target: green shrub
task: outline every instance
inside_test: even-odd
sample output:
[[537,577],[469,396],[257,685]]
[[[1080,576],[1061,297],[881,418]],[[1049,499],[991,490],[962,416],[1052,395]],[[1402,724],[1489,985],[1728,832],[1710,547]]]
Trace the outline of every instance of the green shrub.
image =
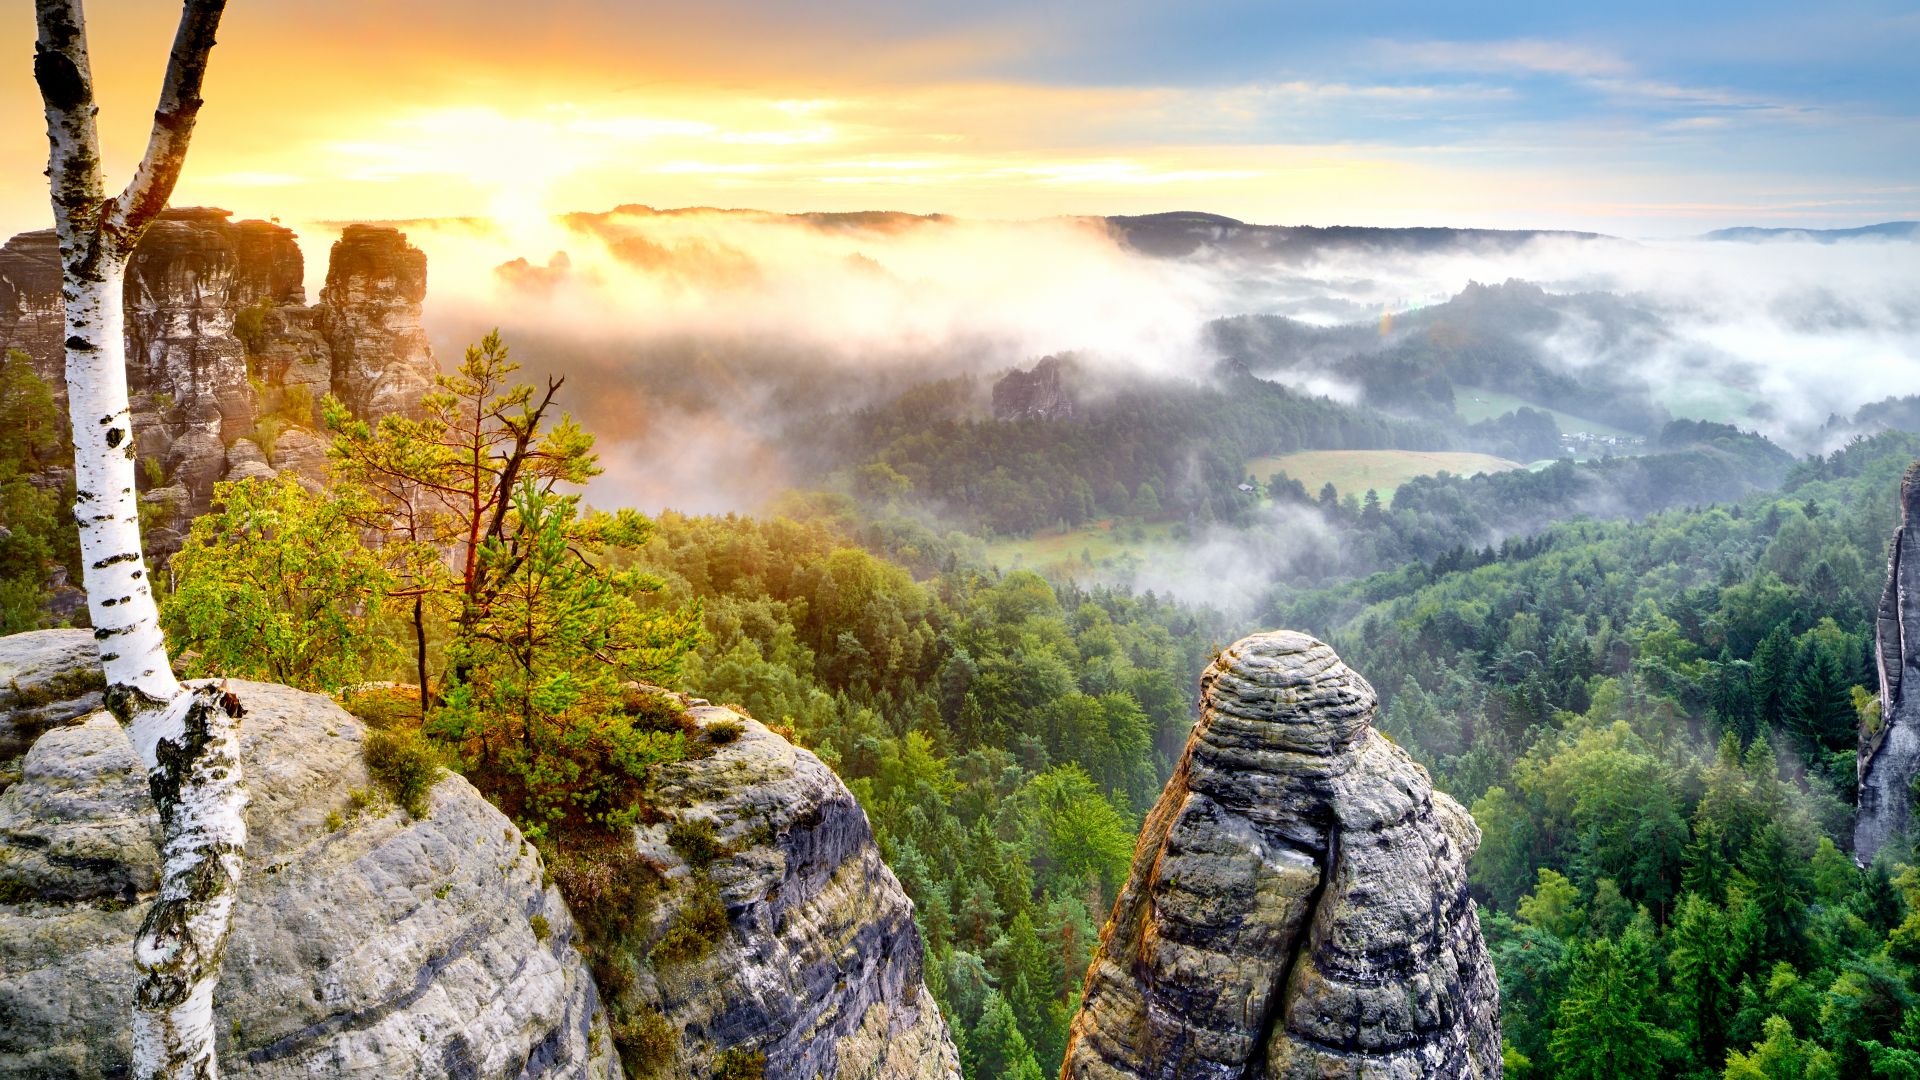
[[573,913],[594,956],[614,952],[622,938],[651,921],[654,904],[662,880],[658,869],[633,849],[630,840],[621,836],[590,845],[580,844],[542,847],[546,868]]
[[400,727],[395,729],[370,731],[366,737],[365,754],[370,773],[385,789],[391,798],[415,818],[425,818],[429,810],[429,793],[438,776],[439,761],[432,747],[417,730]]
[[271,301],[263,299],[236,314],[233,325],[234,336],[241,342],[247,354],[257,354],[264,345],[266,317],[273,307]]
[[670,846],[695,868],[703,870],[720,857],[730,852],[720,840],[712,822],[704,819],[689,819],[675,824],[669,828],[668,839]]
[[673,1060],[679,1048],[679,1039],[672,1026],[658,1011],[643,1007],[630,1021],[616,1025],[613,1030],[615,1045],[628,1076],[637,1080],[654,1075]]
[[535,914],[530,917],[529,922],[530,927],[537,940],[544,941],[550,936],[551,930],[549,922],[543,914]]
[[636,730],[696,735],[700,728],[689,716],[684,705],[673,695],[655,688],[638,685],[624,687],[619,707]]
[[313,426],[318,420],[312,387],[302,384],[284,386],[278,413],[298,426]]
[[730,720],[717,720],[706,725],[704,732],[708,741],[717,746],[723,746],[737,741],[744,732],[744,724]]
[[762,1080],[766,1062],[765,1053],[737,1047],[725,1051],[716,1058],[714,1064],[714,1080]]
[[649,954],[657,965],[671,965],[694,962],[704,958],[730,927],[717,887],[711,881],[700,879],[695,886],[678,918]]

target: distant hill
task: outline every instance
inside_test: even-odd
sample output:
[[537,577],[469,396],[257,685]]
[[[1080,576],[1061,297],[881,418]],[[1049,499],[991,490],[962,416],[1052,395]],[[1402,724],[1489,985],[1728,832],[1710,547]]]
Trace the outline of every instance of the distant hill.
[[1249,224],[1223,215],[1189,211],[1132,216],[1115,216],[1104,219],[1128,246],[1145,254],[1175,258],[1206,250],[1230,254],[1273,256],[1302,255],[1328,248],[1407,251],[1424,251],[1470,246],[1484,250],[1510,250],[1540,238],[1607,239],[1603,234],[1553,230],[1509,230],[1436,227],[1385,228],[1356,226],[1293,226]]
[[1707,232],[1700,238],[1711,241],[1760,242],[1775,240],[1790,240],[1829,243],[1863,239],[1920,240],[1920,221],[1894,221],[1846,229],[1817,229],[1774,227],[1734,227]]

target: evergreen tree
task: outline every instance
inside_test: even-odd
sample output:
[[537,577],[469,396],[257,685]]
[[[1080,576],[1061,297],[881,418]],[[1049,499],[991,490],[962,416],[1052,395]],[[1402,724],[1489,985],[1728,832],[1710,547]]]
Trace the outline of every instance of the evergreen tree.
[[989,991],[980,1020],[969,1040],[972,1060],[967,1076],[981,1080],[998,1077],[1007,1080],[1043,1080],[1044,1074],[1017,1022],[1012,1009],[998,991]]
[[1650,926],[1643,919],[1629,926],[1618,940],[1598,939],[1586,944],[1576,960],[1567,993],[1561,1001],[1549,1048],[1559,1076],[1571,1080],[1649,1080],[1664,1075],[1663,1066],[1671,1041],[1654,1014],[1659,964]]

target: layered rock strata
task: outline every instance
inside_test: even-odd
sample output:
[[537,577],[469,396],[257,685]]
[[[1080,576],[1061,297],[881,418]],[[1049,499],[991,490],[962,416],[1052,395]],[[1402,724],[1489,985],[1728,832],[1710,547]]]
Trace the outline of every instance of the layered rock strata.
[[1501,1068],[1498,990],[1464,872],[1480,836],[1470,814],[1432,786],[1425,770],[1371,728],[1375,691],[1324,643],[1284,631],[1251,636],[1223,652],[1202,676],[1203,711],[1174,775],[1145,823],[1133,866],[1089,972],[1083,1006],[1073,1022],[1064,1075],[1072,1080],[1380,1077],[1499,1077]]
[[[317,304],[306,304],[303,258],[292,231],[270,221],[231,221],[224,210],[194,208],[167,210],[146,233],[130,262],[126,282],[128,375],[138,456],[150,463],[141,476],[163,520],[150,550],[171,551],[187,516],[206,510],[215,481],[289,466],[283,436],[316,425],[318,403],[331,392],[367,417],[416,409],[436,370],[420,321],[425,289],[425,256],[393,228],[350,224],[332,248],[327,284]],[[20,233],[0,248],[0,347],[24,350],[64,405],[65,389],[60,273],[52,231]]]
[[[616,1014],[653,1013],[678,1035],[675,1050],[652,1074],[664,1080],[705,1080],[725,1055],[763,1054],[765,1080],[960,1080],[959,1060],[944,1020],[922,981],[923,951],[910,900],[882,859],[863,811],[840,779],[815,755],[735,711],[695,704],[689,715],[704,730],[719,726],[729,735],[713,755],[657,768],[652,799],[663,820],[635,831],[639,854],[665,872],[665,892],[629,956],[622,960],[633,981],[614,1004]],[[704,888],[716,889],[727,925],[706,955],[689,962],[665,962],[650,954]],[[702,868],[671,842],[676,827],[711,827],[719,855]]]
[[1920,465],[1909,467],[1900,490],[1901,519],[1890,548],[1888,576],[1876,619],[1876,653],[1880,690],[1879,726],[1861,730],[1857,760],[1858,800],[1854,839],[1854,858],[1864,867],[1885,845],[1904,836],[1911,812],[1911,786],[1920,765],[1920,682],[1907,674],[1920,665],[1920,534],[1913,528],[1920,513]]
[[[325,697],[266,684],[234,682],[247,711],[239,729],[251,798],[247,860],[215,1002],[222,1074],[233,1078],[615,1078],[621,1074],[572,918],[520,833],[463,779],[447,774],[432,788],[430,815],[419,821],[380,798],[362,760],[362,725]],[[39,687],[35,707],[56,716],[15,765],[16,780],[0,797],[0,1079],[124,1077],[129,1062],[134,933],[158,882],[157,825],[143,772],[123,730],[68,673],[91,665],[94,643],[84,631],[51,631],[0,639],[0,671],[23,674],[22,687]]]

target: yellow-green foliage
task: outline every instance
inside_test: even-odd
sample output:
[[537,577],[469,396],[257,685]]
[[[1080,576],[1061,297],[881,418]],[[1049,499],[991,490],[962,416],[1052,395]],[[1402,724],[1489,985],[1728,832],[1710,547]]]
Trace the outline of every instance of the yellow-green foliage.
[[418,723],[421,710],[419,694],[416,688],[404,686],[382,686],[353,692],[342,699],[342,707],[372,729],[383,730],[403,724]]
[[171,560],[177,587],[163,600],[162,621],[175,652],[198,654],[190,674],[257,678],[308,689],[325,689],[365,678],[365,672],[394,649],[376,626],[392,579],[377,554],[363,545],[356,523],[356,505],[364,496],[339,484],[318,499],[289,475],[272,480],[249,480],[215,485],[216,510],[195,520],[185,546]]
[[429,792],[438,778],[440,766],[437,753],[416,728],[397,726],[389,729],[368,731],[365,744],[365,755],[369,771],[394,801],[415,818],[426,818],[430,807]]
[[761,1080],[764,1074],[766,1058],[764,1053],[737,1047],[725,1051],[716,1057],[714,1064],[714,1080]]
[[694,868],[703,870],[728,851],[719,838],[712,823],[703,819],[690,819],[675,823],[669,830],[669,844]]
[[702,878],[696,882],[676,921],[650,952],[655,963],[669,966],[697,961],[705,957],[728,930],[730,925],[717,888],[712,882]]
[[673,1028],[659,1012],[650,1008],[641,1008],[630,1021],[616,1025],[613,1032],[616,1047],[628,1076],[637,1080],[654,1075],[673,1060],[679,1050],[679,1039]]
[[234,334],[249,355],[258,353],[264,344],[266,318],[272,307],[271,301],[264,299],[236,313],[233,325]]

